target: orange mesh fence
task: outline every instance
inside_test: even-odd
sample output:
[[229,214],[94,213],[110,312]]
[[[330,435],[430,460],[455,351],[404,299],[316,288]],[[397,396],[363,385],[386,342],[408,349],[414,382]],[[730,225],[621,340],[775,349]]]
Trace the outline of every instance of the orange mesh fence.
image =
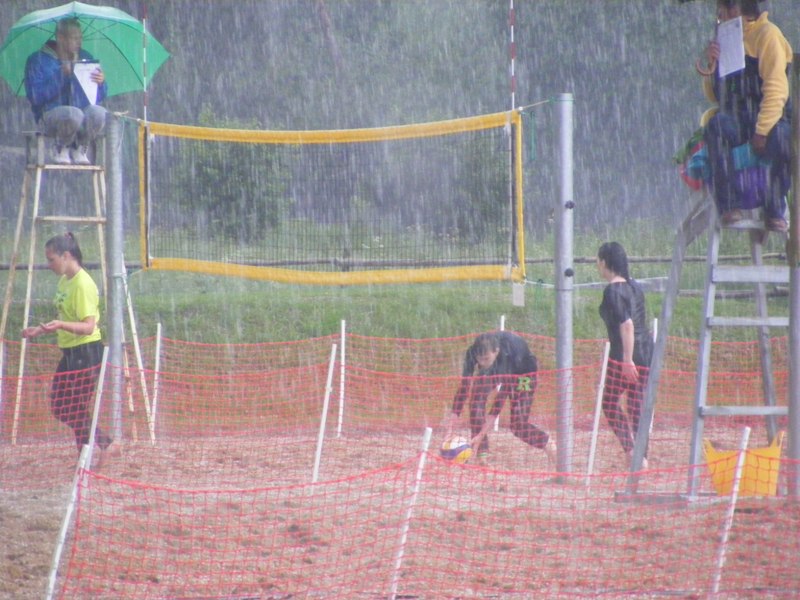
[[[464,353],[474,340],[475,334],[448,338],[426,339],[406,339],[369,337],[349,333],[346,337],[346,351],[348,363],[376,370],[394,372],[406,372],[419,375],[442,376],[450,376],[461,372],[463,363]],[[552,337],[516,332],[524,338],[537,358],[539,369],[548,370],[556,368],[556,340]],[[605,340],[576,340],[573,344],[573,364],[580,365],[599,363],[602,359]]]
[[[338,341],[338,335],[297,342],[232,345],[191,344],[166,339],[161,344],[161,371],[128,369],[107,374],[100,426],[133,448],[171,445],[202,447],[207,439],[222,438],[238,456],[237,445],[256,453],[265,444],[295,444],[294,436],[313,441],[320,423],[331,344]],[[345,369],[338,363],[334,366],[327,425],[329,439],[368,432],[385,434],[415,432],[427,426],[437,428],[449,410],[458,383],[461,359],[473,336],[433,340],[399,340],[348,335]],[[52,373],[60,355],[53,346],[29,344],[25,377],[4,376],[0,409],[0,483],[6,490],[69,482],[77,454],[73,432],[52,415],[50,396]],[[571,401],[567,417],[572,427],[571,456],[575,471],[588,469],[602,361],[587,361],[594,352],[586,352],[587,362],[564,374],[541,367],[530,420],[555,437],[561,385],[568,383]],[[694,371],[664,369],[661,375],[648,455],[652,467],[668,467],[686,464],[689,454],[695,379]],[[727,369],[710,372],[707,405],[757,405],[763,395],[760,367],[749,373],[739,366],[757,367],[758,344],[715,343],[715,355],[725,356]],[[628,466],[622,441],[611,427],[613,411],[600,410],[592,472],[615,472]],[[752,446],[768,444],[763,417],[707,418],[704,435],[724,447],[735,447],[741,425],[753,427]],[[509,409],[503,408],[497,434],[520,452],[499,452],[503,456],[525,455],[528,447],[508,433]],[[774,381],[779,405],[786,404],[789,371],[775,369]],[[527,336],[537,356],[545,356],[554,345],[552,338]],[[7,342],[6,373],[16,372],[19,346]],[[142,341],[145,364],[153,364],[155,343],[152,339]],[[620,397],[620,410],[631,422],[631,393]],[[115,381],[121,381],[121,396],[115,408],[109,398]],[[465,409],[460,425],[462,434],[469,434],[468,413]],[[246,472],[233,478],[245,486],[250,481]],[[516,465],[538,464],[538,459],[520,458]],[[786,429],[786,417],[776,418],[777,428]],[[614,385],[614,374],[610,369],[606,389]],[[581,346],[598,348],[596,339]],[[159,468],[161,478],[170,470]]]
[[[98,426],[115,439],[102,465],[94,464],[82,483],[77,516],[58,579],[62,597],[345,597],[386,595],[394,582],[399,597],[576,597],[707,593],[734,463],[731,459],[743,425],[752,426],[750,449],[769,446],[764,418],[707,418],[704,434],[715,451],[708,463],[689,468],[696,363],[676,352],[685,345],[670,339],[666,368],[662,370],[647,456],[649,465],[638,482],[636,497],[654,498],[652,506],[631,505],[627,492],[629,457],[598,397],[603,339],[578,344],[583,360],[568,371],[554,370],[554,339],[525,335],[541,362],[529,421],[550,434],[567,451],[571,472],[555,482],[545,453],[522,442],[511,432],[508,400],[490,437],[490,452],[485,466],[441,463],[437,451],[446,433],[441,425],[459,385],[462,356],[474,335],[438,340],[395,340],[347,334],[345,363],[327,364],[338,335],[297,342],[217,346],[162,340],[159,371],[137,369],[129,347],[128,368],[106,367]],[[19,504],[65,506],[78,455],[73,428],[53,416],[50,395],[58,349],[29,343],[24,377],[17,377],[19,345],[7,342],[0,413],[0,519]],[[779,598],[798,588],[797,571],[778,559],[798,550],[798,513],[784,503],[789,466],[778,452],[744,469],[745,510],[736,514],[721,590],[764,590]],[[716,366],[709,375],[708,404],[758,404],[763,396],[758,344],[716,343],[712,353]],[[433,428],[431,449],[411,521],[406,521],[424,428]],[[784,340],[773,340],[774,379],[779,405],[786,404],[788,380]],[[699,476],[699,502],[688,506],[682,499],[690,472]],[[401,568],[396,567],[399,536],[405,522],[409,532]],[[155,364],[155,339],[141,342],[146,366]],[[469,436],[469,419],[466,407],[455,432]],[[618,409],[631,418],[631,395],[622,395]],[[570,423],[568,438],[559,439],[559,417]],[[563,415],[558,407],[565,397],[571,402]],[[605,390],[616,382],[611,368]]]
[[[761,354],[760,345],[757,340],[742,342],[712,342],[710,352],[710,372],[724,371],[731,372],[752,372],[761,370]],[[666,346],[664,368],[686,371],[696,371],[699,348],[699,341],[694,339],[668,337]],[[788,368],[789,358],[788,337],[783,336],[769,339],[769,346],[773,369],[780,371]]]
[[[232,375],[320,364],[327,361],[331,352],[331,345],[338,342],[338,336],[331,336],[321,337],[298,341],[282,342],[268,342],[249,344],[212,344],[194,343],[163,338],[161,353],[161,370],[177,373],[193,373],[205,375]],[[153,339],[143,341],[143,348],[147,348],[150,352],[143,352],[144,364],[151,367],[155,364],[153,354],[155,344]]]
[[[536,471],[504,471],[446,463],[431,452],[349,477],[311,484],[229,489],[197,490],[153,486],[88,472],[80,481],[74,532],[59,584],[60,598],[535,598],[708,597],[715,584],[720,598],[794,597],[800,586],[800,572],[791,559],[798,552],[798,510],[763,499],[749,499],[735,515],[725,546],[720,545],[729,504],[707,499],[690,505],[678,499],[634,505],[619,501],[618,492],[626,486],[623,474],[596,476],[589,483],[567,476],[558,481]],[[657,479],[665,489],[683,485],[683,469],[646,473],[642,480]]]

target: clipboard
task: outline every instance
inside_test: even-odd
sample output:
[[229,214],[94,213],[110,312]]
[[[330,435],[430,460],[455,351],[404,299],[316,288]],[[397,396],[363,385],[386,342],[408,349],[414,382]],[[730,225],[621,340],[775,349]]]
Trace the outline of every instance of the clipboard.
[[720,56],[718,61],[719,77],[723,78],[728,75],[745,69],[745,54],[743,38],[743,22],[741,16],[719,24],[717,32],[717,40],[720,46]]
[[98,69],[100,65],[99,61],[80,61],[73,64],[73,73],[80,84],[87,98],[92,105],[97,105],[97,98],[98,84],[91,79],[91,75]]

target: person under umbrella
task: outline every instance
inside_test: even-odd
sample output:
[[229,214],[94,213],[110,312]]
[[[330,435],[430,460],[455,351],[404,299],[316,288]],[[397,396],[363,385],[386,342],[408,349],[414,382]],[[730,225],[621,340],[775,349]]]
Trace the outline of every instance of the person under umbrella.
[[76,75],[75,64],[82,62],[94,63],[94,57],[82,48],[82,31],[79,21],[74,18],[64,18],[57,23],[55,38],[48,41],[27,59],[25,71],[25,89],[35,119],[43,134],[54,139],[53,159],[56,164],[90,164],[87,152],[89,144],[104,132],[107,111],[100,104],[108,94],[104,73],[98,63],[88,77],[97,86],[96,99],[90,100]]

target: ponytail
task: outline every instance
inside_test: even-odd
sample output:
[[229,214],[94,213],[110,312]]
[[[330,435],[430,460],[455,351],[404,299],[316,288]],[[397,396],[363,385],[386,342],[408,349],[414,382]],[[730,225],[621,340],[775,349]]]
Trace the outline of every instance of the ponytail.
[[71,232],[66,232],[65,234],[52,237],[45,243],[45,249],[49,249],[51,250],[60,256],[67,252],[71,254],[82,268],[82,253],[79,245],[73,233]]

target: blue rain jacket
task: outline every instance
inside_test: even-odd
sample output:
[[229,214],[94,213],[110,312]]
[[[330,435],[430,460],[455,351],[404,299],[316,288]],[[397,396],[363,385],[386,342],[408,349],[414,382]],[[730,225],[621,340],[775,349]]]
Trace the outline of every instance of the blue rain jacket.
[[[79,82],[74,74],[68,77],[64,76],[61,70],[61,62],[55,53],[55,41],[50,41],[27,59],[25,73],[25,87],[27,97],[31,105],[34,117],[37,122],[41,119],[44,113],[59,106],[73,106],[84,110],[90,103]],[[104,81],[98,88],[97,103],[102,103],[107,93],[107,85]],[[91,61],[95,60],[89,53],[81,49],[78,56],[81,61]]]

